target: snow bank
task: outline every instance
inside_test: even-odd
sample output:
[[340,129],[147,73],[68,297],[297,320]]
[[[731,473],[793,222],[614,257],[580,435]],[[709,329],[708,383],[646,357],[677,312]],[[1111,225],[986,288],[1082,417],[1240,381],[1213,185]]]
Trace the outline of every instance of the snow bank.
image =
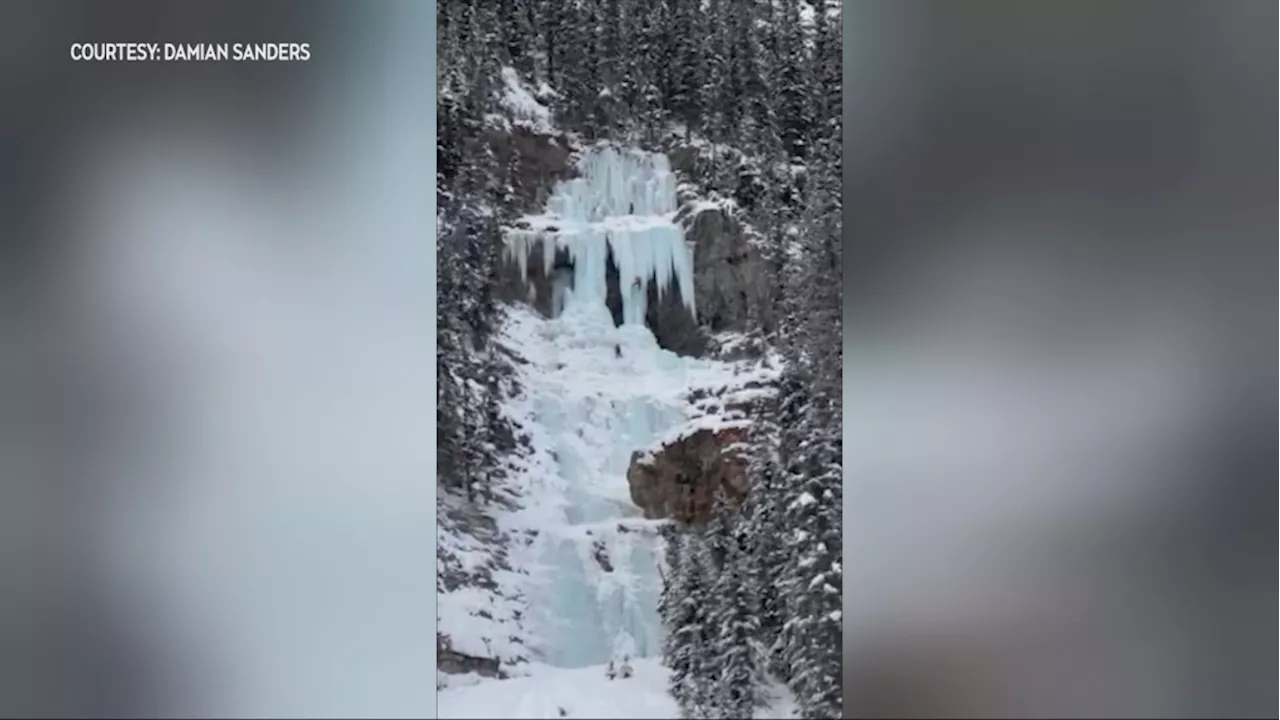
[[634,676],[624,679],[607,680],[604,665],[571,670],[546,667],[533,670],[528,677],[499,681],[484,681],[469,687],[442,690],[437,697],[438,716],[443,719],[542,718],[582,718],[596,720],[615,718],[678,718],[679,711],[673,698],[667,693],[668,671],[654,659],[633,661]]
[[690,403],[690,408],[686,421],[657,436],[653,442],[639,449],[639,462],[651,462],[664,447],[674,444],[702,430],[717,432],[729,429],[747,427],[750,423],[750,417],[746,410],[755,402],[774,394],[773,383],[779,371],[780,363],[775,362],[754,362],[722,363],[723,367],[731,370],[715,377],[708,377],[709,384],[694,384],[689,387],[689,394],[702,396]]
[[[452,685],[437,694],[438,717],[451,720],[506,718],[577,718],[597,720],[616,718],[649,719],[672,719],[680,717],[679,707],[668,692],[669,671],[654,658],[632,661],[633,675],[629,678],[608,680],[605,664],[570,670],[546,666],[533,666],[527,677],[499,681],[481,680],[466,686]],[[781,683],[770,682],[766,690],[768,701],[754,716],[761,720],[781,720],[797,717],[795,700]]]

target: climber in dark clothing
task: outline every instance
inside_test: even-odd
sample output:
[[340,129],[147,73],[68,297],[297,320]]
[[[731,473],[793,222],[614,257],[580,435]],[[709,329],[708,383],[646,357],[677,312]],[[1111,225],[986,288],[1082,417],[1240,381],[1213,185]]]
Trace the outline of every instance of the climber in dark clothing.
[[622,351],[621,353],[620,345],[616,344],[615,345],[615,357],[620,358],[622,357]]

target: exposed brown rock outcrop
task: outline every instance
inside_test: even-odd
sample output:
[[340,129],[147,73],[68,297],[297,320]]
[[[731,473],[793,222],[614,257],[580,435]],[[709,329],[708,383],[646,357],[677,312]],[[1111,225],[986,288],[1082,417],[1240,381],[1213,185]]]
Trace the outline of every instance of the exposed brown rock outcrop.
[[746,429],[742,427],[729,427],[717,430],[700,429],[648,456],[638,452],[633,454],[627,476],[632,499],[648,519],[671,518],[684,525],[701,525],[710,519],[717,489],[722,488],[731,504],[740,505],[749,493],[745,458],[739,453],[739,445],[745,441]]

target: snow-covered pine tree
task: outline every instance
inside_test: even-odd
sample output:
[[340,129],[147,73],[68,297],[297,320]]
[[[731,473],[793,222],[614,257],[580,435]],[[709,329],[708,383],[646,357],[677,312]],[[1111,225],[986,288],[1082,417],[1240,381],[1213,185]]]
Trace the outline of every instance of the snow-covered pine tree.
[[701,41],[704,52],[702,57],[703,91],[707,100],[705,109],[706,117],[703,123],[706,133],[714,143],[728,143],[733,128],[727,123],[732,114],[726,109],[733,104],[729,96],[729,16],[732,11],[732,3],[725,0],[707,0],[703,15],[706,23]]
[[667,124],[667,109],[664,103],[663,78],[667,70],[664,59],[668,44],[664,42],[662,32],[668,21],[668,10],[666,0],[634,0],[635,5],[632,15],[634,30],[625,50],[629,59],[629,80],[636,86],[631,113],[637,129],[635,137],[644,147],[656,148]]
[[822,132],[812,133],[822,151],[811,158],[806,187],[806,203],[784,277],[784,306],[788,315],[780,346],[787,360],[781,400],[780,456],[783,460],[784,546],[788,558],[780,583],[785,597],[786,615],[781,636],[783,661],[790,671],[788,682],[799,701],[804,717],[839,718],[842,701],[841,675],[842,497],[841,444],[842,420],[841,385],[840,250],[840,153],[828,151],[838,146],[839,116],[821,119]]
[[777,41],[773,48],[777,55],[772,60],[775,69],[774,86],[779,98],[778,113],[780,134],[786,151],[793,162],[803,162],[809,154],[806,144],[812,122],[809,95],[812,86],[809,80],[809,34],[801,21],[799,2],[788,2],[776,3],[773,20],[777,33]]
[[601,38],[603,19],[602,0],[582,0],[578,3],[567,4],[563,14],[557,14],[559,28],[557,42],[560,56],[556,86],[564,98],[562,118],[570,127],[578,128],[587,139],[594,139],[601,136],[601,122],[609,96],[600,94],[605,88],[602,77]]
[[729,527],[730,520],[721,492],[717,491],[710,519],[704,527],[689,529],[685,551],[686,562],[692,562],[704,579],[707,590],[707,603],[704,607],[704,627],[703,644],[695,647],[699,659],[697,664],[704,679],[696,702],[690,704],[698,713],[691,717],[724,718],[725,698],[727,694],[724,660],[718,622],[727,605],[724,598],[717,593],[723,589],[722,580],[727,570]]
[[842,83],[843,43],[842,13],[840,0],[819,0],[816,4],[813,50],[813,88],[810,94],[813,100],[811,114],[815,118],[813,138],[815,144],[835,140],[828,147],[816,148],[819,157],[829,160],[835,159],[825,154],[833,150],[840,154],[842,140],[839,129],[842,113]]
[[597,93],[599,100],[599,136],[608,139],[620,139],[622,130],[628,122],[633,100],[633,89],[627,73],[629,65],[625,51],[626,46],[629,42],[627,37],[632,31],[628,26],[629,16],[625,13],[623,0],[597,0],[599,4],[600,37],[599,41],[600,87]]
[[[497,58],[502,43],[493,6],[481,8],[455,0],[440,5],[441,46],[447,50],[439,59],[441,84],[438,138],[438,211],[441,224],[437,236],[437,337],[438,421],[437,440],[441,488],[463,491],[470,500],[491,498],[502,471],[502,455],[512,444],[512,430],[501,410],[503,367],[490,348],[501,312],[495,292],[500,255],[500,222],[511,206],[509,172],[497,162],[486,135],[484,118],[497,108]],[[483,52],[465,52],[469,42],[487,49]]]
[[786,566],[787,558],[782,540],[784,532],[784,519],[780,461],[778,453],[781,432],[777,396],[761,398],[752,414],[755,418],[749,434],[748,470],[751,486],[750,494],[744,508],[748,545],[743,559],[745,581],[756,588],[758,634],[755,640],[766,668],[778,679],[786,680],[785,668],[780,662],[781,657],[779,641],[786,609],[777,584],[779,570]]
[[524,77],[532,77],[535,69],[534,58],[535,46],[531,0],[496,0],[499,4],[497,19],[504,59]]
[[819,16],[815,57],[819,82],[816,91],[815,110],[826,114],[817,116],[811,141],[816,151],[808,172],[805,207],[799,221],[799,257],[792,283],[809,290],[798,296],[803,306],[789,345],[798,361],[805,362],[816,393],[832,404],[834,414],[823,422],[840,426],[840,393],[842,312],[840,287],[842,276],[842,125],[841,108],[839,15],[837,6]]
[[681,709],[683,717],[704,717],[708,698],[707,690],[709,679],[706,671],[710,631],[708,613],[711,601],[702,550],[688,534],[678,531],[670,534],[666,547],[666,556],[669,575],[661,609],[665,630],[663,664],[671,670],[670,689]]
[[709,106],[705,42],[706,38],[707,18],[701,0],[667,0],[671,8],[666,36],[672,47],[672,63],[666,100],[668,108],[675,119],[686,126],[686,137],[695,130],[707,130],[706,115]]
[[786,438],[794,443],[794,454],[787,474],[784,549],[789,559],[779,582],[785,597],[786,613],[781,636],[783,661],[790,671],[789,685],[799,701],[804,718],[839,718],[842,703],[841,680],[842,584],[841,485],[839,429],[831,427],[829,400],[811,395],[806,387],[794,390],[790,399],[807,417],[801,424],[808,432],[806,439]]
[[642,3],[636,0],[618,0],[618,23],[621,29],[621,39],[617,47],[617,70],[618,76],[616,92],[620,109],[618,123],[624,134],[623,140],[630,143],[653,147],[652,141],[645,141],[646,129],[644,125],[649,119],[644,94],[652,81],[646,67],[647,58],[643,55],[641,49],[646,42],[646,19]]
[[718,682],[713,688],[711,701],[717,718],[751,718],[764,703],[765,667],[757,647],[761,632],[758,576],[753,573],[747,531],[748,524],[728,502],[720,491],[716,503],[715,516],[708,530],[708,541],[717,547],[722,556],[721,567],[713,582],[711,596],[716,601],[710,613],[711,626],[716,632],[711,660]]
[[544,70],[546,81],[563,93],[567,92],[569,85],[566,76],[568,64],[567,53],[571,43],[570,33],[574,20],[574,13],[570,3],[559,0],[533,0],[535,4],[534,14],[538,22],[539,38],[530,42],[541,45],[545,68]]
[[[739,53],[741,70],[743,77],[743,97],[745,121],[742,136],[739,141],[748,154],[762,159],[771,159],[781,153],[782,145],[778,127],[775,87],[769,63],[777,54],[777,30],[772,21],[772,0],[751,0],[741,6],[743,11],[741,35],[735,38],[741,49]],[[770,168],[762,168],[762,176],[771,174]]]

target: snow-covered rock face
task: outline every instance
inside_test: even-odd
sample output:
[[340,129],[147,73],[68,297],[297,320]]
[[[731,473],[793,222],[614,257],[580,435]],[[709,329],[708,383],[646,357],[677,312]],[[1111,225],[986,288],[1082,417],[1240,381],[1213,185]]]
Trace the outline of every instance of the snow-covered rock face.
[[659,296],[677,290],[689,315],[696,315],[692,258],[681,225],[673,220],[677,208],[676,181],[665,155],[602,146],[589,151],[580,163],[579,176],[556,186],[543,215],[526,217],[522,227],[506,230],[507,255],[518,264],[522,278],[529,279],[529,258],[540,245],[543,274],[549,276],[556,269],[557,257],[566,258],[572,269],[572,281],[564,291],[564,302],[557,302],[553,310],[557,314],[575,300],[604,304],[608,295],[608,272],[610,259],[617,270],[622,309],[622,324],[644,325],[647,307],[649,282],[655,283]]

